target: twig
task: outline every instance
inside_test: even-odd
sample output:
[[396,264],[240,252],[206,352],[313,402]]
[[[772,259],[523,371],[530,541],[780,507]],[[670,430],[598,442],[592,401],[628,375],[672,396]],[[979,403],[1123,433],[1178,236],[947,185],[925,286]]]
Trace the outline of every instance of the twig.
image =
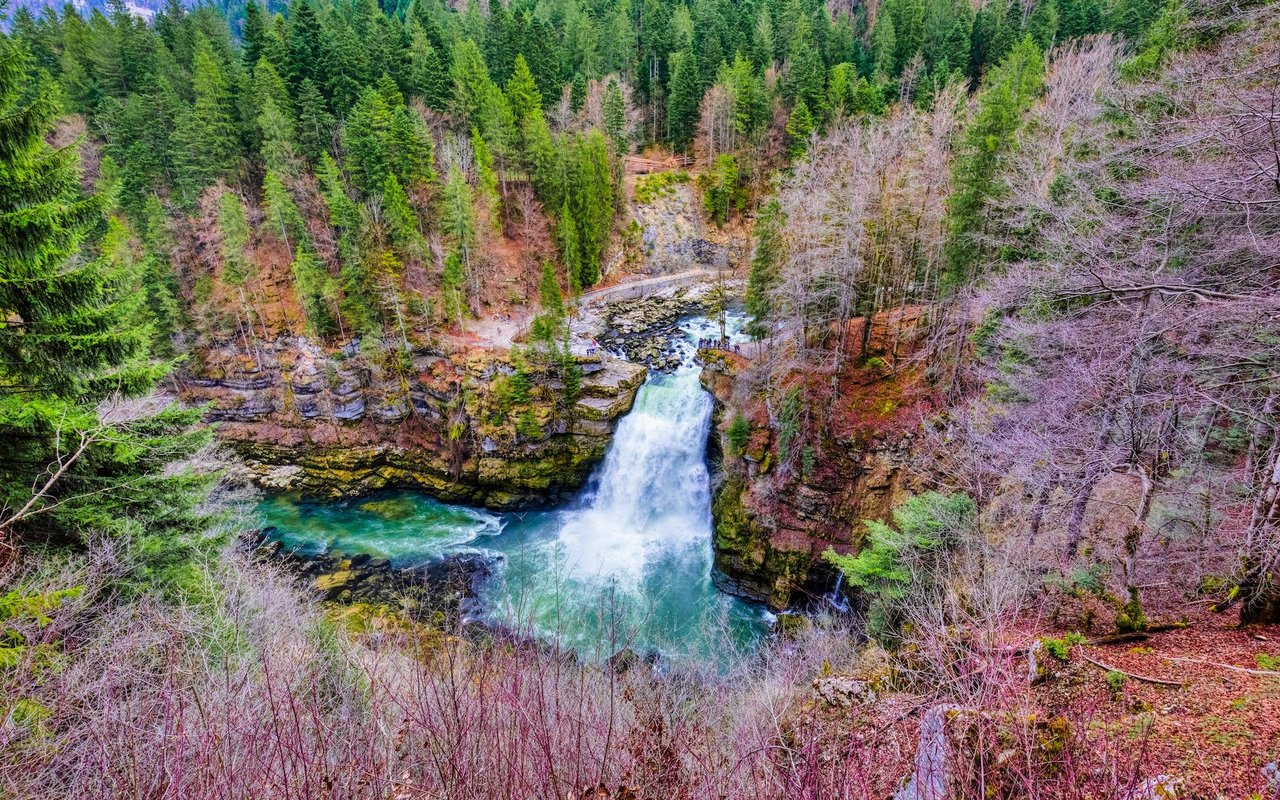
[[1184,686],[1183,682],[1170,681],[1137,674],[1125,671],[1096,660],[1081,652],[1082,658],[1091,664],[1109,672],[1116,672],[1138,681],[1159,685],[1172,686],[1180,688]]
[[1192,663],[1211,666],[1232,671],[1244,673],[1257,676],[1268,677],[1280,677],[1280,671],[1265,670],[1248,668],[1191,658],[1181,657],[1173,657],[1161,656],[1164,660],[1173,662]]

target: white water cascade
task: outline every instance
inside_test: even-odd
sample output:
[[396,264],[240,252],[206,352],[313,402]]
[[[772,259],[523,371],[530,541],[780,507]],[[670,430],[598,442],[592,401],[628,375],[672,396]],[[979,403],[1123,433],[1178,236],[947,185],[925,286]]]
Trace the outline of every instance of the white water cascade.
[[683,548],[708,545],[711,528],[709,476],[705,462],[705,448],[713,402],[699,384],[699,368],[688,353],[684,365],[671,374],[653,376],[639,391],[632,411],[619,424],[612,445],[598,474],[594,492],[584,496],[581,509],[568,511],[558,539],[569,571],[581,580],[612,579],[629,588],[643,575],[644,567],[656,557]]
[[[563,510],[508,523],[507,533],[491,541],[506,554],[502,604],[492,607],[492,616],[532,627],[586,649],[608,654],[622,646],[719,657],[727,642],[746,642],[763,633],[769,621],[767,613],[721,593],[713,586],[711,492],[705,453],[714,401],[700,384],[695,342],[720,335],[718,325],[701,318],[683,324],[682,365],[670,374],[653,373],[639,391],[631,412],[620,421],[606,457],[578,502]],[[739,317],[730,321],[731,342],[741,342]]]

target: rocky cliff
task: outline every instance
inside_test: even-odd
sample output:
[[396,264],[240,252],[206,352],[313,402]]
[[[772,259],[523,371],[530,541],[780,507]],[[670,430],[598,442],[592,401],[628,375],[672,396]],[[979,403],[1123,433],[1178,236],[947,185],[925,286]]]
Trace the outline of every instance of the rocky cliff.
[[767,603],[775,609],[802,606],[829,593],[834,583],[834,572],[821,556],[829,548],[843,554],[858,549],[867,520],[887,520],[893,510],[913,488],[909,465],[922,403],[929,402],[910,374],[895,375],[871,365],[849,382],[866,381],[851,391],[838,410],[858,418],[850,424],[835,425],[806,457],[794,458],[789,469],[778,469],[780,442],[777,422],[750,388],[761,383],[747,358],[735,354],[708,352],[701,382],[717,399],[717,415],[714,433],[724,461],[713,500],[715,566],[717,580],[726,591]]
[[283,337],[254,350],[232,347],[204,349],[182,379],[182,391],[188,400],[208,403],[221,437],[238,451],[256,481],[267,488],[345,497],[387,487],[421,488],[439,499],[505,509],[552,503],[574,494],[606,451],[616,421],[629,410],[647,369],[605,356],[577,357],[575,375],[540,363],[535,355],[503,350],[465,349],[454,352],[422,350],[407,354],[374,346],[352,346],[331,353],[300,337]]

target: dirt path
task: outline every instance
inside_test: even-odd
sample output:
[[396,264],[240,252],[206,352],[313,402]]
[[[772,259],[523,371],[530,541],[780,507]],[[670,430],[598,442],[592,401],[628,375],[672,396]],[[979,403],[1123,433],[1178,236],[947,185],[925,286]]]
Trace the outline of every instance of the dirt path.
[[[579,314],[591,307],[599,306],[615,300],[633,298],[714,278],[717,274],[715,270],[701,268],[677,273],[624,281],[615,285],[601,287],[584,292],[579,299]],[[529,328],[536,310],[528,310],[508,318],[489,318],[471,321],[465,325],[463,334],[453,338],[499,347],[510,347],[515,339]]]

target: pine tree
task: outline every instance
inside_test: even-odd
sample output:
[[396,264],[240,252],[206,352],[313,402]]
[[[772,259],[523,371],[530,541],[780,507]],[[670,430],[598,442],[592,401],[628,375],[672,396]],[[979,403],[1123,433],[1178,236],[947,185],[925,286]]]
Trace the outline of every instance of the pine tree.
[[798,100],[789,117],[786,126],[786,131],[788,143],[787,147],[788,157],[793,161],[802,158],[807,151],[809,144],[809,138],[813,130],[813,120],[806,103],[802,100]]
[[410,206],[408,197],[395,175],[391,173],[386,176],[382,192],[383,211],[388,233],[393,244],[406,256],[421,257],[425,252],[426,246],[421,234],[417,217]]
[[506,87],[506,95],[509,100],[514,120],[522,120],[528,114],[541,110],[543,101],[523,53],[515,57],[514,67]]
[[667,113],[667,125],[669,138],[676,149],[682,151],[688,148],[694,138],[700,113],[702,91],[696,62],[691,49],[682,52],[672,53],[669,62],[672,66],[668,92]]
[[602,105],[602,112],[605,132],[621,149],[623,145],[626,130],[626,109],[622,91],[616,79],[611,79],[606,88]]
[[194,105],[179,118],[175,139],[177,147],[178,187],[185,203],[192,204],[202,190],[220,178],[229,178],[236,172],[240,156],[239,142],[229,88],[207,39],[198,35],[194,55],[193,77]]
[[195,509],[209,481],[172,466],[208,442],[208,432],[194,430],[201,411],[170,405],[156,412],[149,406],[127,407],[114,398],[140,397],[151,391],[170,366],[150,360],[151,331],[137,264],[110,245],[97,257],[74,258],[90,231],[101,223],[106,200],[82,195],[77,145],[55,150],[45,143],[59,110],[51,85],[29,79],[27,59],[7,37],[0,37],[0,258],[0,305],[5,321],[0,330],[0,435],[6,446],[0,466],[0,545],[11,551],[22,536],[37,530],[42,538],[79,540],[97,533],[129,535],[135,562],[127,581],[160,581],[164,586],[192,577],[194,566],[181,567],[207,522]]
[[748,333],[757,340],[764,338],[769,335],[774,306],[772,294],[780,279],[784,245],[785,218],[780,204],[772,199],[761,211],[755,226],[756,245],[751,261],[745,300],[746,310],[750,318]]
[[441,298],[445,319],[451,324],[460,325],[467,314],[466,289],[466,271],[464,257],[460,252],[453,250],[447,256],[442,277]]
[[983,256],[981,234],[989,224],[987,204],[999,191],[998,181],[1004,160],[1014,143],[1014,135],[1020,126],[1024,113],[1038,95],[1044,80],[1044,63],[1040,49],[1028,35],[990,74],[980,95],[976,115],[967,127],[952,164],[952,193],[947,206],[949,230],[944,252],[948,280],[954,284],[970,279],[982,264]]
[[314,164],[333,147],[333,135],[335,120],[328,110],[323,97],[312,81],[304,80],[299,91],[297,99],[298,118],[296,133],[299,152],[309,161]]
[[568,277],[571,290],[576,296],[583,287],[583,263],[582,250],[578,230],[566,200],[558,217],[556,229],[556,242]]

